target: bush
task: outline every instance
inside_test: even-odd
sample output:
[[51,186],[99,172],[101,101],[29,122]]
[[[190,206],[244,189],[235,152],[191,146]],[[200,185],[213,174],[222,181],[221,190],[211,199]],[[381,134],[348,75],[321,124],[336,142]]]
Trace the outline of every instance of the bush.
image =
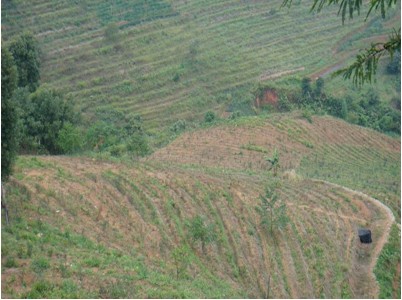
[[302,117],[306,119],[309,123],[313,123],[312,116],[312,112],[308,109],[303,109],[302,113]]
[[287,96],[280,96],[278,102],[278,107],[280,111],[285,112],[290,111],[292,108],[292,106]]
[[146,138],[144,134],[136,133],[135,133],[128,139],[127,146],[127,150],[133,153],[138,156],[144,156],[150,153],[152,151],[151,150],[148,145]]
[[204,120],[207,123],[212,123],[216,118],[216,117],[215,113],[211,111],[208,111],[205,113]]
[[229,117],[230,120],[233,120],[238,118],[241,117],[241,112],[239,111],[235,111],[234,113],[233,111]]
[[67,153],[69,154],[77,152],[81,150],[84,142],[82,137],[82,133],[75,126],[68,122],[66,122],[60,132],[57,140],[57,144],[63,153]]
[[197,216],[187,222],[188,233],[189,237],[193,243],[198,241],[201,243],[201,247],[204,254],[206,251],[206,244],[209,243],[213,242],[216,238],[215,228],[214,224],[206,224],[206,223],[202,217],[197,215]]
[[42,281],[35,282],[32,287],[31,291],[26,294],[26,298],[30,299],[34,299],[47,298],[52,291],[54,290],[54,285],[51,283],[46,281],[40,280]]
[[41,273],[50,267],[49,261],[45,258],[44,257],[40,257],[35,259],[34,259],[31,264],[31,266],[32,270],[36,273]]
[[171,131],[175,133],[179,133],[185,130],[186,128],[186,121],[184,120],[179,120],[173,124],[170,128]]
[[14,268],[18,267],[18,266],[14,258],[15,257],[8,257],[4,265],[7,268]]

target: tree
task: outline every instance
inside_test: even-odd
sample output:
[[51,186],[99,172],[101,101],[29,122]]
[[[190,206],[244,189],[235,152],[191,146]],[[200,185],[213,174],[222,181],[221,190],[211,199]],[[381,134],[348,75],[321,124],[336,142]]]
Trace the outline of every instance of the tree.
[[387,71],[389,74],[393,74],[400,75],[401,71],[401,56],[400,51],[396,51],[393,57],[393,58],[387,66]]
[[66,122],[59,132],[57,143],[58,146],[63,153],[67,153],[69,154],[77,152],[81,150],[83,146],[83,142],[82,133],[78,130],[79,129],[69,122]]
[[24,33],[11,42],[9,49],[13,56],[18,70],[18,86],[23,87],[28,86],[30,92],[34,92],[39,85],[40,75],[40,60],[39,62],[40,50],[37,41],[31,33]]
[[311,79],[307,77],[304,77],[302,80],[301,85],[302,91],[302,95],[305,97],[309,97],[312,93],[311,83]]
[[173,259],[176,269],[176,277],[178,280],[180,276],[185,272],[187,268],[190,263],[190,250],[187,245],[184,245],[177,247],[172,251],[171,255]]
[[[364,50],[357,54],[355,61],[349,66],[334,73],[334,75],[341,75],[346,79],[351,79],[355,85],[361,85],[367,82],[371,82],[374,75],[375,75],[379,59],[384,55],[389,55],[392,59],[395,52],[400,50],[401,46],[401,37],[400,28],[398,31],[394,29],[386,42],[382,42],[372,43],[370,48]],[[351,20],[355,13],[360,14],[361,8],[363,5],[369,5],[367,14],[365,20],[370,16],[371,12],[380,10],[382,18],[385,19],[386,11],[396,4],[398,0],[373,0],[369,1],[357,0],[314,0],[310,11],[315,11],[320,12],[325,5],[339,5],[338,15],[341,14],[343,25],[348,15]],[[282,6],[286,6],[290,7],[293,0],[283,0]]]
[[277,185],[273,187],[269,186],[265,188],[265,194],[259,196],[261,201],[260,206],[256,207],[257,212],[261,215],[261,226],[272,234],[274,231],[274,227],[278,229],[284,228],[288,224],[289,220],[286,213],[286,204],[281,201],[280,200],[275,190]]
[[12,172],[12,167],[16,157],[18,145],[17,134],[18,126],[17,128],[18,117],[17,108],[15,103],[12,98],[15,89],[17,85],[17,70],[11,53],[6,49],[2,47],[1,52],[1,91],[2,95],[1,104],[1,180],[2,182],[6,181]]
[[271,158],[267,157],[266,159],[270,164],[271,162],[271,166],[268,171],[273,170],[274,177],[275,176],[277,176],[278,171],[280,167],[279,158],[279,154],[277,150],[278,149],[275,149]]
[[324,79],[320,77],[316,80],[315,84],[316,86],[315,90],[314,94],[315,92],[315,97],[321,98],[323,95],[324,83]]
[[19,99],[24,103],[22,119],[23,135],[23,146],[25,151],[32,152],[43,151],[52,154],[59,154],[64,152],[60,145],[59,136],[60,132],[66,123],[76,123],[77,119],[76,115],[73,110],[72,104],[64,99],[63,95],[57,91],[43,85],[26,99]]
[[216,238],[214,226],[213,224],[206,224],[204,220],[201,216],[198,215],[192,219],[187,223],[188,231],[189,236],[193,243],[199,241],[201,244],[201,248],[203,253],[205,254],[206,252],[206,244],[213,242]]

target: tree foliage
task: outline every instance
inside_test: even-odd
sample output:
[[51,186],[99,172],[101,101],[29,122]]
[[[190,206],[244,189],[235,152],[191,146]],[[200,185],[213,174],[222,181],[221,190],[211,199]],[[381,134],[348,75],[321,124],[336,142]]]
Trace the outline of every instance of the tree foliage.
[[207,224],[201,216],[197,215],[192,219],[187,222],[187,225],[189,237],[193,243],[196,242],[200,242],[203,253],[206,253],[206,244],[213,242],[216,239],[215,228],[214,224]]
[[286,211],[286,204],[281,201],[276,191],[276,187],[269,186],[265,188],[265,194],[260,196],[261,203],[256,209],[261,217],[261,226],[272,234],[274,233],[274,228],[279,229],[285,228],[289,221]]
[[18,126],[17,128],[18,117],[17,108],[12,98],[12,96],[17,85],[17,70],[11,53],[6,49],[2,47],[1,52],[1,91],[2,95],[1,104],[1,180],[6,181],[12,172],[12,168],[17,152],[18,145],[17,134]]
[[40,51],[38,43],[34,37],[31,33],[24,33],[20,35],[14,40],[10,43],[9,49],[13,56],[18,70],[18,86],[23,87],[28,86],[30,92],[34,92],[39,85],[40,75]]
[[188,246],[186,245],[182,245],[177,247],[172,251],[171,255],[175,265],[176,271],[176,278],[179,279],[185,272],[187,268],[190,263],[191,258],[190,255],[190,250]]
[[[357,55],[354,63],[343,69],[336,71],[333,75],[341,75],[346,79],[351,79],[355,85],[361,85],[367,82],[371,82],[376,72],[379,59],[384,55],[389,55],[392,59],[395,52],[401,49],[401,38],[400,27],[398,31],[395,29],[386,42],[371,43],[371,47],[361,51]],[[392,8],[397,2],[397,0],[373,0],[369,1],[357,0],[313,0],[311,11],[320,12],[326,5],[339,5],[338,15],[341,15],[343,25],[347,17],[353,18],[356,13],[359,15],[363,5],[368,5],[368,12],[365,19],[367,19],[373,11],[380,11],[382,18],[385,18],[387,10]],[[291,6],[293,0],[284,0],[281,6]]]
[[117,110],[109,109],[98,109],[96,113],[96,121],[93,125],[89,127],[86,133],[86,147],[92,151],[109,153],[113,156],[120,156],[126,153],[136,156],[143,156],[149,154],[151,150],[148,144],[147,136],[142,126],[143,122],[140,116],[125,113]]
[[275,149],[273,153],[272,157],[267,157],[266,159],[271,165],[271,166],[268,171],[273,170],[274,176],[277,176],[278,170],[280,169],[279,154],[277,149]]
[[73,124],[77,122],[77,117],[73,110],[72,104],[64,99],[63,95],[59,91],[43,86],[29,96],[22,94],[18,100],[21,108],[22,134],[21,146],[23,152],[32,153],[41,153],[60,154],[64,152],[60,146],[59,135],[65,124],[69,122]]

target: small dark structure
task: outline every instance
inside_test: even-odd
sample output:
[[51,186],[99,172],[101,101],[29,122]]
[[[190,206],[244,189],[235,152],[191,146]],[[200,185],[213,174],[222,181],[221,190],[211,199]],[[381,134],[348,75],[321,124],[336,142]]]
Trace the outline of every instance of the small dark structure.
[[371,232],[371,230],[367,229],[358,229],[358,233],[360,240],[361,243],[367,244],[372,243]]

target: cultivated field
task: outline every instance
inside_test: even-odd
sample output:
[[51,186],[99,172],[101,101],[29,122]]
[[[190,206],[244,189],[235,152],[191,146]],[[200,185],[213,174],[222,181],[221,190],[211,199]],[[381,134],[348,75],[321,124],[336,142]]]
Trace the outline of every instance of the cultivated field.
[[[361,193],[328,183],[311,180],[307,176],[318,168],[313,158],[308,168],[305,160],[317,156],[317,165],[323,152],[346,171],[336,179],[313,172],[314,177],[336,182],[348,179],[350,188],[364,187],[365,177],[354,178],[344,162],[353,159],[353,163],[362,166],[374,158],[388,157],[390,163],[400,164],[399,142],[378,133],[326,117],[313,118],[313,125],[293,115],[251,120],[239,119],[232,123],[184,134],[173,143],[142,162],[127,164],[102,162],[86,158],[56,157],[19,157],[15,174],[7,189],[12,225],[2,228],[2,297],[9,297],[154,297],[228,298],[249,297],[302,298],[355,298],[378,297],[379,287],[373,275],[376,260],[388,237],[393,220],[392,213],[373,199]],[[286,205],[290,221],[286,228],[270,233],[262,228],[256,208],[265,185],[273,180],[272,174],[266,171],[264,156],[269,156],[275,147],[279,150],[281,163],[279,197]],[[207,224],[213,224],[217,236],[203,251],[198,243],[189,243],[187,222],[197,215],[203,217]],[[400,180],[386,163],[373,160],[374,166],[387,186],[400,185]],[[172,257],[173,250],[187,244],[188,264],[183,272],[176,276],[176,266]],[[369,227],[373,233],[373,244],[365,247],[359,243],[356,232],[360,227]],[[343,151],[341,145],[372,149],[370,156],[359,155],[359,151]],[[398,198],[399,188],[388,191],[394,200]],[[392,269],[396,284],[400,275]],[[383,190],[370,187],[372,191],[380,194]],[[396,287],[391,295],[398,296]],[[342,154],[344,160],[335,159]]]

